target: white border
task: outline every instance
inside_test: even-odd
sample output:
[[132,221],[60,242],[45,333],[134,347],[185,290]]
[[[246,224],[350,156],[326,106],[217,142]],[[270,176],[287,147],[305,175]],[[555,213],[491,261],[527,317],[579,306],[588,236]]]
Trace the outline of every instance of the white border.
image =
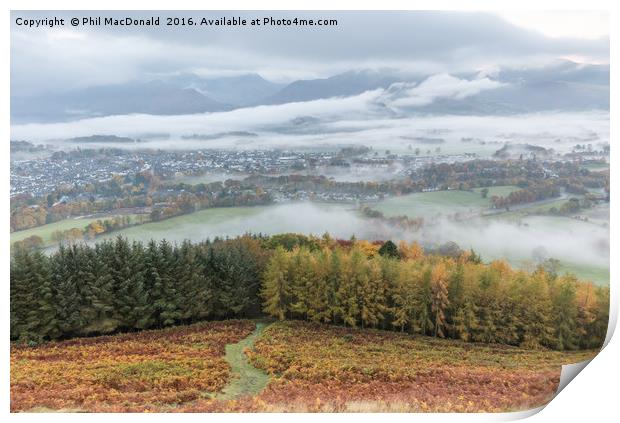
[[[1,104],[4,139],[1,146],[5,163],[1,168],[4,191],[3,198],[9,198],[9,143],[10,135],[9,112],[10,69],[8,61],[10,54],[10,10],[50,10],[96,10],[100,9],[129,10],[151,9],[156,10],[331,10],[469,10],[474,11],[505,10],[606,10],[611,12],[610,25],[611,46],[617,45],[620,21],[617,17],[619,2],[599,0],[580,1],[572,0],[521,0],[517,1],[469,0],[417,1],[395,0],[345,2],[333,0],[301,0],[297,1],[265,0],[259,3],[251,0],[206,1],[177,0],[173,2],[158,0],[146,2],[124,0],[92,1],[61,0],[53,1],[31,0],[9,0],[4,2],[2,25],[2,48],[5,61],[2,68],[4,93]],[[534,421],[609,421],[618,416],[618,398],[616,392],[619,372],[620,350],[617,339],[612,339],[608,346],[545,409],[530,418]],[[320,416],[310,415],[241,415],[237,414],[219,415],[134,415],[116,415],[114,419],[150,421],[181,418],[196,421],[250,421],[263,420],[288,422],[292,420],[313,422],[317,419],[338,420],[352,416],[346,415],[324,414]],[[9,234],[6,230],[0,249],[4,272],[4,293],[2,297],[3,323],[0,338],[5,342],[0,354],[2,370],[2,381],[0,396],[3,412],[9,413],[9,321],[8,317],[9,303]],[[447,420],[474,421],[509,420],[526,417],[529,413],[485,415],[475,414],[461,415],[431,414],[425,415],[391,414],[385,417],[393,421],[408,421],[421,419],[425,421],[443,421]],[[41,419],[52,422],[80,421],[84,415],[50,414],[10,414],[11,419],[22,421]],[[611,322],[615,326],[618,308],[618,266],[611,260],[612,302]],[[618,87],[612,71],[611,104],[611,138],[617,133],[618,117],[616,111],[618,104]],[[616,246],[617,228],[614,217],[617,200],[611,195],[611,257],[620,257]],[[377,414],[359,414],[353,418],[363,420],[372,420],[384,417]],[[9,222],[8,201],[2,210],[0,221]],[[100,414],[91,414],[87,418],[99,421],[107,420],[111,416]],[[618,62],[618,49],[611,48],[612,65]],[[612,160],[615,164],[618,155],[615,144],[611,149]],[[612,187],[616,186],[615,172],[612,172]],[[614,329],[610,328],[608,340]]]

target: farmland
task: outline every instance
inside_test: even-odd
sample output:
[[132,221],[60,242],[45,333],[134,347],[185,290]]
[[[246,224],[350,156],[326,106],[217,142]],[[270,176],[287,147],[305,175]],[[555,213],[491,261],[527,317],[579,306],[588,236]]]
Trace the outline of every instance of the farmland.
[[61,410],[66,411],[383,411],[508,411],[537,407],[549,401],[558,386],[561,365],[585,360],[595,355],[595,351],[564,352],[525,349],[491,344],[475,344],[376,330],[365,330],[289,321],[277,322],[255,330],[256,322],[247,320],[231,320],[137,333],[55,342],[33,347],[12,347],[11,352],[11,411]]
[[492,206],[490,198],[495,195],[498,196],[505,196],[514,191],[519,189],[514,186],[488,187],[487,198],[483,198],[479,189],[471,191],[460,191],[458,190],[415,193],[388,199],[372,207],[388,216],[406,215],[410,217],[420,217],[429,218],[439,215],[447,215],[457,213],[477,213]]
[[[53,236],[54,232],[61,232],[73,229],[78,229],[83,230],[85,227],[94,222],[116,217],[117,215],[111,214],[104,217],[80,217],[63,219],[57,222],[51,223],[20,231],[11,232],[10,237],[11,244],[17,241],[21,241],[27,238],[35,235],[41,237],[44,247],[55,245],[58,241],[54,241]],[[128,215],[131,219],[135,219],[139,215],[132,214]]]
[[56,231],[62,231],[75,228],[82,229],[91,223],[101,219],[102,218],[70,218],[29,229],[13,232],[11,233],[10,238],[11,243],[22,240],[33,235],[38,235],[43,239],[44,245],[49,245],[53,244],[52,234]]
[[[365,235],[364,229],[367,225],[362,218],[349,211],[351,205],[335,204],[323,204],[300,202],[299,203],[246,207],[226,207],[212,208],[155,222],[124,229],[108,236],[113,239],[118,233],[132,240],[147,240],[152,238],[179,241],[186,239],[197,241],[217,237],[235,236],[250,232],[268,234],[287,232],[299,232],[309,234],[321,234],[327,231],[347,238],[354,234],[361,237]],[[305,216],[304,220],[298,217]]]
[[[327,231],[342,238],[349,238],[352,234],[359,238],[394,238],[416,239],[423,243],[454,241],[463,248],[472,248],[481,253],[485,260],[504,258],[514,265],[527,268],[532,261],[532,250],[542,245],[550,256],[560,260],[562,272],[571,271],[581,278],[592,280],[598,284],[609,284],[608,239],[609,205],[599,205],[583,213],[590,221],[585,222],[563,216],[536,216],[554,206],[558,207],[568,200],[560,199],[541,204],[537,203],[515,211],[504,212],[470,219],[468,226],[440,221],[440,226],[430,224],[419,233],[397,233],[386,227],[376,227],[350,205],[342,204],[326,204],[303,202],[264,206],[211,208],[163,220],[130,227],[99,236],[97,239],[113,239],[119,234],[131,240],[167,239],[178,242],[185,240],[200,241],[208,238],[234,236],[249,232],[269,234],[291,231],[319,235]],[[374,206],[378,210],[384,210],[387,215],[409,214],[413,217],[430,216],[438,212],[447,215],[458,211],[476,214],[490,206],[490,200],[482,198],[478,190],[472,191],[448,191],[421,193],[391,198]],[[11,243],[35,234],[42,237],[45,245],[55,245],[50,236],[56,230],[76,227],[83,228],[93,220],[85,218],[68,220],[12,233]],[[488,196],[504,194],[515,187],[490,187]],[[585,253],[574,254],[573,242],[586,246]]]

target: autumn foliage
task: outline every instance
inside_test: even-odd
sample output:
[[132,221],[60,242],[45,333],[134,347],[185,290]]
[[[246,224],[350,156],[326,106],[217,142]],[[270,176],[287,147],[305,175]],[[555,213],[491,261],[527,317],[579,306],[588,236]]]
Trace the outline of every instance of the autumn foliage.
[[478,344],[369,329],[348,328],[297,321],[276,322],[267,327],[252,348],[245,350],[246,357],[252,365],[265,371],[271,379],[266,388],[254,395],[241,395],[232,399],[220,399],[218,395],[231,379],[230,367],[224,356],[226,345],[239,342],[253,331],[255,322],[247,320],[228,320],[159,330],[48,343],[32,347],[14,345],[11,350],[11,411],[178,412],[342,411],[487,412],[519,410],[543,405],[551,399],[558,385],[561,365],[590,359],[596,351],[566,352],[524,349],[497,344]]
[[247,337],[255,327],[253,321],[232,321],[202,323],[184,327],[92,338],[78,338],[73,340],[47,343],[36,347],[11,346],[11,411],[21,411],[41,409],[118,412],[129,411],[164,411],[177,404],[193,401],[222,389],[229,380],[230,365],[224,360],[225,346]]
[[462,412],[494,412],[526,409],[543,405],[551,399],[558,385],[561,365],[584,360],[592,356],[592,351],[573,352],[539,351],[499,345],[484,345],[399,334],[375,330],[365,330],[321,325],[314,323],[286,321],[268,327],[250,355],[253,364],[268,371],[274,378],[258,398],[266,409],[273,411],[402,411],[425,412],[437,411]]

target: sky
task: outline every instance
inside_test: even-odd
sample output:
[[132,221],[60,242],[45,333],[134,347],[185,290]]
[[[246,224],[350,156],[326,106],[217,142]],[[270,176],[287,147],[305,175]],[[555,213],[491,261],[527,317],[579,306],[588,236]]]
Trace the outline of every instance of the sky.
[[390,68],[412,73],[435,74],[492,69],[499,67],[537,67],[565,58],[586,63],[609,63],[609,45],[607,15],[594,12],[512,12],[508,14],[464,12],[316,12],[225,12],[154,12],[162,16],[194,16],[203,17],[242,16],[248,18],[267,16],[281,17],[336,18],[340,23],[335,27],[293,28],[289,27],[235,28],[192,27],[188,28],[89,28],[85,27],[27,28],[15,25],[15,18],[78,17],[95,14],[120,17],[143,17],[151,15],[145,12],[12,12],[11,40],[11,95],[28,96],[51,92],[63,92],[91,86],[122,83],[133,80],[151,79],[170,74],[190,72],[205,76],[233,75],[253,72],[273,81],[281,82],[330,76],[347,70]]
[[525,29],[537,31],[548,37],[558,38],[567,37],[571,37],[585,39],[609,38],[609,15],[607,12],[593,11],[509,11],[507,12],[496,12],[500,17],[517,26]]

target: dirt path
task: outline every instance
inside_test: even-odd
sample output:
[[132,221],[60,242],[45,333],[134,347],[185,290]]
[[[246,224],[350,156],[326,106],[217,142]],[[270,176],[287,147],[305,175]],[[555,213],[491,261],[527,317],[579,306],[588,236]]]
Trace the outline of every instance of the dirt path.
[[231,380],[225,388],[221,392],[216,395],[217,399],[226,400],[233,399],[245,395],[251,395],[258,394],[266,386],[269,381],[269,375],[262,370],[256,368],[249,362],[244,350],[253,347],[255,341],[269,324],[260,322],[256,324],[256,329],[251,335],[237,343],[227,345],[225,359],[230,364],[232,373]]

